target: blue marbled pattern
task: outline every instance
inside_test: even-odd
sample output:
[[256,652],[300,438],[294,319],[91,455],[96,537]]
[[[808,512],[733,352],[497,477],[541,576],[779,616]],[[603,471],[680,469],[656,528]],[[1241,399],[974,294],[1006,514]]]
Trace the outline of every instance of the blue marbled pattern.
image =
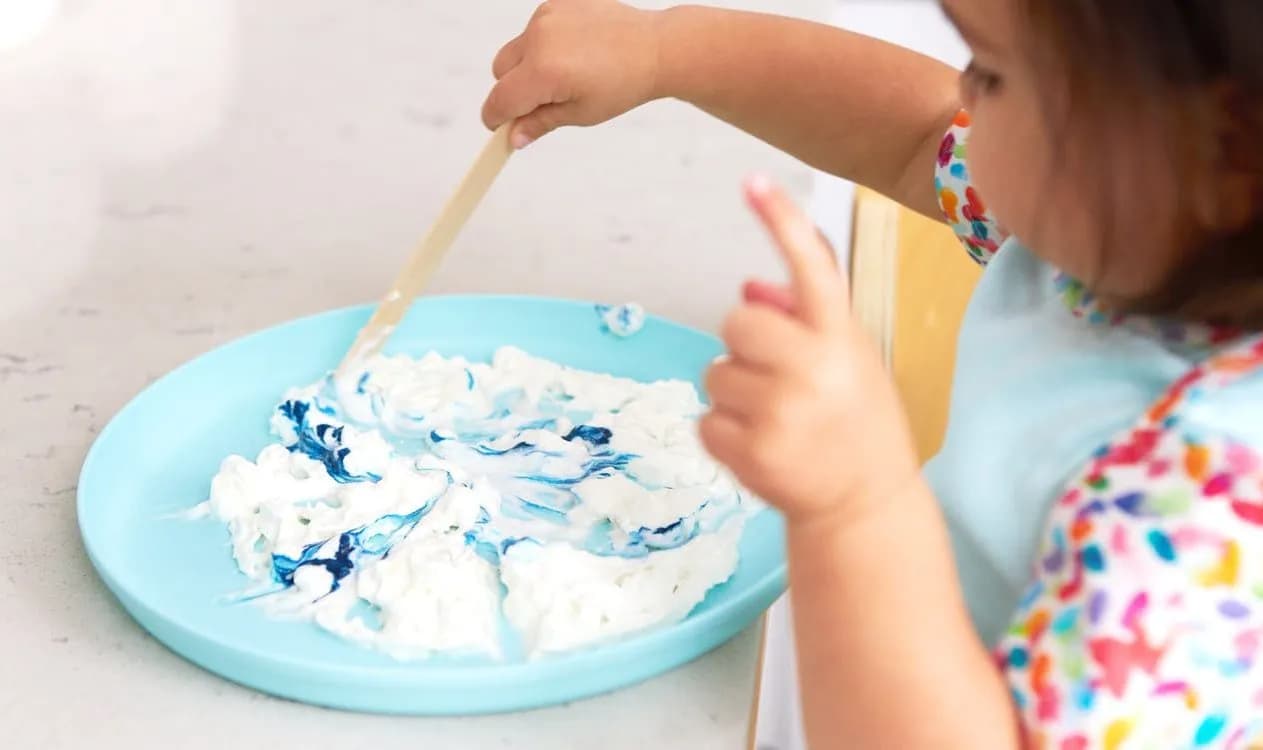
[[[670,489],[639,479],[630,466],[640,456],[615,449],[615,429],[586,421],[593,413],[574,408],[574,398],[562,389],[548,389],[541,398],[531,399],[519,388],[493,394],[484,413],[471,414],[447,407],[456,416],[432,422],[429,413],[392,414],[387,423],[380,394],[374,390],[371,370],[354,379],[348,398],[361,399],[373,421],[364,425],[351,419],[338,399],[339,390],[330,378],[301,395],[291,395],[277,407],[277,414],[297,438],[286,438],[287,448],[320,462],[332,479],[343,484],[381,481],[383,476],[367,469],[358,474],[346,467],[360,433],[375,429],[386,439],[395,457],[409,457],[415,465],[431,457],[460,468],[469,479],[460,483],[467,489],[489,484],[498,498],[496,507],[482,507],[464,542],[492,564],[516,544],[564,541],[597,555],[639,559],[658,551],[675,549],[720,526],[742,510],[739,490],[721,490],[683,517],[658,527],[644,527],[629,531],[590,513],[574,517],[583,502],[575,489],[587,480],[621,477],[650,492]],[[333,592],[362,560],[386,558],[393,546],[407,537],[457,480],[448,474],[447,488],[408,514],[383,516],[372,523],[305,546],[298,556],[272,555],[273,582],[284,588],[293,587],[295,574],[303,567],[321,567],[331,575]],[[470,392],[479,384],[474,371],[466,367],[462,377]],[[618,308],[605,308],[604,314],[617,317]],[[376,471],[378,463],[352,462],[373,467]]]
[[385,559],[396,544],[402,541],[433,508],[441,493],[407,514],[387,514],[369,524],[343,532],[336,539],[336,547],[332,554],[322,554],[334,540],[329,539],[307,545],[296,559],[275,553],[272,557],[273,580],[285,588],[294,586],[294,576],[301,567],[323,567],[332,577],[330,591],[336,591],[342,582],[365,557]]
[[[311,420],[312,403],[300,400],[287,400],[278,406],[278,411],[291,422],[298,439],[295,444],[287,446],[291,451],[300,452],[323,464],[332,479],[341,483],[364,482],[379,482],[382,476],[373,473],[353,474],[346,469],[345,462],[351,450],[343,444],[343,426]],[[325,408],[317,407],[317,412],[332,416]]]

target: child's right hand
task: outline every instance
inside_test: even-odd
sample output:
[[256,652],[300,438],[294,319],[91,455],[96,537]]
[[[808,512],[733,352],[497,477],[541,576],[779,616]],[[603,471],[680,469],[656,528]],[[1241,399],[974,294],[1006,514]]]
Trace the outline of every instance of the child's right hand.
[[494,128],[516,118],[510,142],[518,149],[562,125],[596,125],[656,98],[659,32],[658,27],[662,13],[636,9],[611,0],[549,0],[538,7],[523,33],[506,44],[494,59],[493,70],[497,82],[483,105],[482,118],[487,128]]

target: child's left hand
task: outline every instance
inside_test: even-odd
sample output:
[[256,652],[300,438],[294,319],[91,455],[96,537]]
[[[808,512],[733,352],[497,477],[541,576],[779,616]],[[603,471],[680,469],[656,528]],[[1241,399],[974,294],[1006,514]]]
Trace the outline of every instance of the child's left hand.
[[716,362],[706,374],[706,388],[713,408],[700,423],[701,440],[715,458],[729,467],[745,486],[782,510],[792,524],[823,517],[848,518],[879,506],[920,475],[902,407],[892,383],[869,338],[850,313],[847,283],[822,236],[783,192],[762,178],[753,178],[746,186],[747,200],[771,234],[789,268],[792,283],[788,289],[764,282],[747,283],[743,303],[729,314],[721,331],[730,355]]

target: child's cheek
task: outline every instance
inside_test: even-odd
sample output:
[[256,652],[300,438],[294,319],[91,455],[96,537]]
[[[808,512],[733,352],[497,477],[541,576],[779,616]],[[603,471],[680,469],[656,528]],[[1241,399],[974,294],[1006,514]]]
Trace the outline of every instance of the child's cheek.
[[1037,99],[1026,99],[1015,92],[981,104],[981,115],[975,115],[968,158],[972,180],[986,203],[991,217],[1043,259],[1079,278],[1090,278],[1098,269],[1099,241],[1094,241],[1093,227],[1086,226],[1094,212],[1083,210],[1081,188],[1067,169],[1063,154],[1055,158],[1053,140],[1041,115],[1043,110]]
[[1011,231],[1021,236],[1026,236],[1034,206],[1029,164],[1025,164],[1020,151],[1022,144],[1011,126],[1007,125],[1001,107],[983,102],[979,104],[970,136],[967,160],[971,174],[970,181],[978,190],[986,204],[990,215]]

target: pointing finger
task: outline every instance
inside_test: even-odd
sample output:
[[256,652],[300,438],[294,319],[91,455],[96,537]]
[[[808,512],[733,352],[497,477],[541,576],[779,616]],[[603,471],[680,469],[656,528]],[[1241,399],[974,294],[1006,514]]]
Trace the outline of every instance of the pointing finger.
[[746,196],[751,206],[771,235],[789,269],[798,315],[807,323],[816,328],[828,326],[846,310],[846,288],[830,249],[814,225],[780,188],[775,187],[766,177],[757,176],[746,182]]

